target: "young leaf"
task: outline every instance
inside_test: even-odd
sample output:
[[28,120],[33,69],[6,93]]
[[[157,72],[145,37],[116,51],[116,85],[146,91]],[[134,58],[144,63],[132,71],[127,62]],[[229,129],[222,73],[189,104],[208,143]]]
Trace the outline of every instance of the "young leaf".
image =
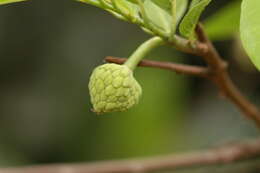
[[99,0],[104,2],[106,3],[111,4],[112,4],[112,0]]
[[211,40],[223,40],[230,39],[236,32],[237,34],[239,30],[240,10],[241,2],[240,0],[236,0],[231,2],[211,16],[206,19],[203,23],[206,31]]
[[0,0],[0,5],[11,3],[24,1],[26,0]]
[[172,0],[171,5],[172,20],[171,23],[171,32],[170,36],[172,39],[176,31],[177,23],[177,13],[176,15],[177,11],[177,5],[176,1],[177,2],[176,0]]
[[260,71],[260,19],[260,12],[259,14],[260,8],[260,1],[258,0],[243,0],[242,4],[241,13],[240,26],[240,30],[242,42],[250,58],[255,65]]
[[169,12],[171,12],[171,1],[169,0],[150,0],[154,2],[152,3],[154,3],[163,9]]
[[[188,4],[188,0],[176,0],[176,9],[177,23],[180,20],[186,10]],[[172,13],[172,3],[171,5],[172,0],[152,0],[154,3],[160,7],[165,10],[170,14]]]
[[135,0],[126,0],[132,3],[138,4],[139,3]]
[[191,8],[195,5],[199,3],[201,0],[192,0],[190,6]]
[[183,16],[187,8],[188,2],[188,0],[176,0],[177,5],[176,7],[176,11],[177,13],[176,15],[177,21],[175,22],[179,23],[179,22]]
[[124,14],[124,16],[128,16],[131,20],[141,20],[140,16],[139,15],[140,9],[138,5],[130,1],[126,0],[114,0],[112,1],[116,8],[119,9],[120,12]]
[[[174,28],[179,22],[183,16],[183,15],[186,10],[188,4],[188,0],[175,0],[175,5],[171,3],[173,3],[173,0],[151,0],[149,1],[153,1],[149,3],[153,3],[165,12],[163,12],[165,17],[165,18],[167,21],[167,33],[168,31],[168,27],[171,27],[171,29],[175,29]],[[176,16],[173,16],[173,10],[172,12],[174,5],[176,9],[176,14],[174,14]],[[157,14],[157,12],[162,10],[158,10],[155,9]],[[152,12],[154,13],[156,12]]]
[[125,17],[118,13],[112,10],[106,9],[109,13],[110,13],[115,17],[121,20],[127,21],[129,20],[125,18]]
[[193,0],[193,2],[190,7],[189,11],[187,13],[184,17],[181,23],[180,24],[179,28],[181,35],[191,40],[194,39],[194,32],[196,25],[198,22],[199,18],[201,14],[205,8],[211,1],[212,0]]
[[167,34],[169,34],[171,30],[171,17],[170,13],[167,12],[167,10],[158,5],[158,1],[156,4],[154,1],[155,0],[145,0],[143,4],[144,6],[144,11],[146,16],[151,23],[156,27],[163,32]]

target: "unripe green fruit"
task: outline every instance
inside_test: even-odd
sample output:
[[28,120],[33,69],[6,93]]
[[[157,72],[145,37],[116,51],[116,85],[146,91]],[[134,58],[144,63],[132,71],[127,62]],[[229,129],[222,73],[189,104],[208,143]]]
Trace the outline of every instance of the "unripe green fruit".
[[91,99],[93,106],[93,111],[97,113],[116,112],[124,111],[130,109],[133,105],[137,104],[142,93],[141,87],[138,83],[133,76],[133,71],[125,65],[121,65],[110,63],[111,64],[106,64],[96,67],[92,74],[90,78],[89,87]]

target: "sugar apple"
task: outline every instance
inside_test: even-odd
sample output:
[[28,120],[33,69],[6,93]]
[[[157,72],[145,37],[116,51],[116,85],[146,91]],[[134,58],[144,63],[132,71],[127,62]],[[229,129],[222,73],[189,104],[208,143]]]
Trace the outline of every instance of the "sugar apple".
[[91,101],[93,105],[93,111],[99,114],[110,112],[119,112],[127,110],[133,106],[133,105],[137,104],[142,93],[141,87],[134,77],[132,70],[128,66],[124,65],[120,65],[112,63],[101,65],[95,68],[90,78],[89,86]]

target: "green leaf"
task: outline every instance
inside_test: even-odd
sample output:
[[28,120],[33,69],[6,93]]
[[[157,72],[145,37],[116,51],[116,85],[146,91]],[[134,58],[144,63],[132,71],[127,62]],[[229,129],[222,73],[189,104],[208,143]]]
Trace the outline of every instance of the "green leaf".
[[152,3],[154,3],[163,9],[168,11],[169,13],[171,10],[171,4],[170,0],[150,0],[154,2]]
[[179,23],[179,22],[183,16],[187,8],[188,2],[188,0],[177,0],[177,8],[176,6],[177,15],[176,13],[177,23]]
[[156,0],[145,0],[143,4],[144,6],[144,10],[145,14],[148,19],[152,24],[153,25],[157,28],[163,32],[167,34],[169,34],[171,30],[171,17],[170,13],[167,12],[167,10],[160,6],[159,7],[157,0],[155,3],[154,1]]
[[127,21],[129,20],[125,18],[125,17],[118,13],[112,10],[106,9],[106,11],[107,11],[113,15],[115,17],[121,20]]
[[241,11],[240,28],[241,37],[243,45],[245,48],[250,58],[255,65],[260,71],[260,12],[260,1],[258,0],[243,0],[242,5]]
[[[172,1],[170,0],[149,0],[151,1],[159,7],[159,8],[163,10],[164,16],[166,16],[167,24],[168,22],[169,26],[173,25],[170,23],[174,23],[174,25],[178,24],[187,8],[188,2],[188,0],[176,0],[176,21],[173,21],[172,17]],[[165,12],[169,13],[170,14],[166,14]],[[159,11],[158,9],[156,12],[156,14],[158,10]],[[171,17],[171,22],[170,20]],[[154,11],[153,13],[155,13]]]
[[200,2],[202,0],[192,0],[191,3],[190,8],[194,7],[194,6]]
[[205,20],[203,23],[206,31],[211,40],[224,40],[229,39],[234,36],[234,34],[238,33],[239,29],[240,11],[240,9],[241,1],[239,0],[230,3]]
[[99,0],[104,2],[107,3],[112,4],[112,0]]
[[130,21],[128,22],[134,23],[140,26],[147,32],[154,35],[159,35],[166,38],[171,36],[175,33],[175,29],[187,8],[188,0],[175,0],[177,3],[173,6],[175,10],[176,7],[176,13],[171,10],[173,10],[172,6],[172,0],[76,0],[85,3],[96,6],[107,11],[116,17],[125,21]]
[[0,5],[12,3],[17,2],[26,1],[24,0],[0,0]]
[[[181,19],[183,15],[186,10],[188,4],[188,0],[176,0],[176,5],[177,3],[176,9],[177,15],[176,13],[177,18],[177,22]],[[172,5],[171,2],[173,1],[169,0],[150,0],[152,1],[161,8],[168,12],[171,16],[172,12],[171,9]]]
[[138,4],[137,0],[126,0],[132,3]]
[[117,9],[119,9],[120,12],[126,15],[123,16],[127,16],[132,20],[141,20],[140,16],[139,15],[140,10],[139,6],[131,1],[127,0],[113,0],[113,3]]
[[100,8],[103,8],[101,3],[99,2],[101,1],[95,0],[75,0],[77,1],[92,5]]
[[198,24],[199,18],[201,14],[205,8],[211,1],[212,0],[193,0],[193,1],[188,12],[187,13],[184,17],[181,23],[180,24],[179,28],[181,35],[191,40],[194,39],[194,32],[197,22]]
[[172,15],[171,28],[170,39],[173,39],[174,37],[175,31],[176,33],[177,21],[177,13],[176,15],[177,11],[177,2],[176,0],[172,0],[171,5],[171,17]]

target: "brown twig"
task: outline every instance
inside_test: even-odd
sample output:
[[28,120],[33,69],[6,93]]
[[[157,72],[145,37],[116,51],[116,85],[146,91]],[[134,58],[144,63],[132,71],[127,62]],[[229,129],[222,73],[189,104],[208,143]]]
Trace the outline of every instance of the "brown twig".
[[20,168],[10,168],[0,169],[0,173],[134,173],[149,172],[166,170],[185,169],[192,167],[199,166],[206,166],[220,164],[218,165],[229,164],[238,161],[253,159],[260,156],[260,139],[252,141],[247,141],[247,142],[223,146],[218,148],[196,152],[178,155],[172,155],[166,156],[147,159],[137,160],[126,160],[116,161],[102,162],[83,164],[66,164],[42,166],[35,166]]
[[209,70],[211,75],[210,77],[213,81],[218,87],[223,95],[236,105],[246,117],[254,121],[256,125],[260,128],[260,112],[257,107],[253,104],[245,97],[242,94],[234,84],[230,78],[229,74],[227,71],[227,63],[222,59],[209,39],[205,33],[201,24],[199,24],[196,29],[196,32],[198,36],[199,41],[204,44],[207,45],[208,49],[206,52],[201,52],[200,56],[202,56],[207,63],[209,67]]
[[[149,60],[143,60],[137,65],[139,66],[146,67],[150,67],[163,69],[173,71],[180,74],[195,75],[193,76],[207,77],[208,75],[208,69],[204,67],[202,67],[191,65],[178,64],[170,62],[155,61]],[[128,59],[124,58],[120,58],[108,56],[108,57],[105,58],[105,61],[113,63],[122,64]]]

